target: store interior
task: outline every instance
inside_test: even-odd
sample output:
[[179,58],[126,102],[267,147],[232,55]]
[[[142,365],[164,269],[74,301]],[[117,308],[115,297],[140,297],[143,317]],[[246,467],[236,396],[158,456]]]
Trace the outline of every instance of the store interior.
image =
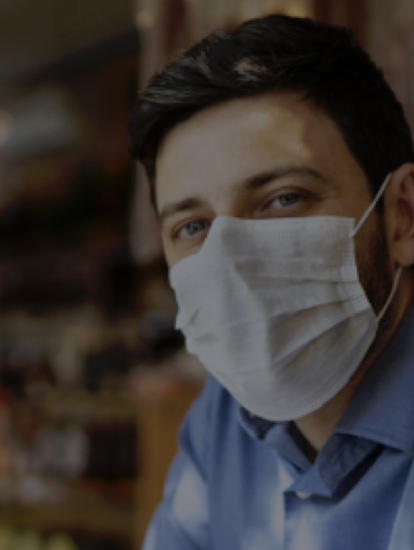
[[187,409],[202,387],[205,373],[198,361],[185,353],[182,335],[174,329],[176,309],[144,175],[129,157],[127,126],[137,91],[170,56],[215,28],[228,28],[247,18],[273,12],[310,17],[353,28],[359,40],[379,64],[404,105],[409,121],[414,128],[414,5],[407,0],[146,0],[1,0],[0,23],[0,550],[138,550],[149,520],[161,496],[165,474],[176,449],[177,429]]

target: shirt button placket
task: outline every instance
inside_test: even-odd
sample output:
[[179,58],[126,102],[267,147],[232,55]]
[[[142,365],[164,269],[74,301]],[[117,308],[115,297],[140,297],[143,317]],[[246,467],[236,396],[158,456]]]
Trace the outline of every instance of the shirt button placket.
[[317,547],[308,545],[309,539],[313,537],[313,534],[309,532],[309,513],[312,509],[313,505],[311,498],[313,494],[303,491],[292,491],[285,493],[285,512],[284,541],[283,550],[294,550],[310,548],[315,548]]
[[312,497],[312,494],[307,492],[302,491],[298,491],[294,494],[296,494],[296,496],[302,500],[306,500]]

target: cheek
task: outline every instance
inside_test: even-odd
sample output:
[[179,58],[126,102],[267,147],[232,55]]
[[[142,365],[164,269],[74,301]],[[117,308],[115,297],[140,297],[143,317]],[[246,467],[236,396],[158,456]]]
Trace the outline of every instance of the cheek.
[[356,258],[359,276],[361,284],[375,312],[379,313],[387,299],[392,283],[392,268],[384,229],[382,219],[378,216],[375,218],[367,221],[358,234],[355,239],[356,249]]
[[179,259],[175,257],[174,253],[171,249],[171,247],[168,243],[164,237],[162,237],[162,242],[164,255],[168,268],[172,268],[178,260]]

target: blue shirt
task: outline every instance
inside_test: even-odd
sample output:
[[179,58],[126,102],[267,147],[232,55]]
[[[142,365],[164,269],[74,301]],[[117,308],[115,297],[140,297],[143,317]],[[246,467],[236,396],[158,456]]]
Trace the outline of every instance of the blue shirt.
[[303,439],[292,423],[272,423],[250,415],[212,378],[208,378],[202,393],[191,408],[179,433],[180,451],[173,464],[166,483],[164,500],[160,505],[148,530],[142,550],[414,550],[414,307],[410,307],[400,325],[363,381],[329,439],[319,453],[313,464],[308,461],[303,451]]

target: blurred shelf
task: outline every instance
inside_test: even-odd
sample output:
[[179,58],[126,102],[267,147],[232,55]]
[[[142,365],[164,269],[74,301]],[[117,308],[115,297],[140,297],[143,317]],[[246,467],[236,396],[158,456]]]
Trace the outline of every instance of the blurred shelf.
[[7,503],[0,503],[0,526],[21,529],[31,529],[48,534],[56,531],[98,537],[116,537],[132,549],[139,548],[149,522],[162,495],[166,473],[177,450],[177,432],[186,411],[199,392],[202,385],[185,382],[176,377],[151,375],[142,379],[139,384],[140,390],[130,396],[120,393],[100,392],[95,394],[82,390],[74,392],[52,391],[32,394],[27,401],[18,406],[40,408],[52,422],[63,423],[70,421],[87,426],[108,426],[116,431],[126,425],[133,428],[136,433],[136,477],[125,478],[88,477],[86,471],[83,478],[71,479],[37,477],[44,485],[42,491],[44,498],[28,503],[24,495],[31,495],[22,490],[25,480],[17,477],[11,481],[13,491]]
[[75,507],[70,504],[39,504],[33,505],[17,503],[0,505],[0,525],[23,529],[32,529],[44,532],[59,531],[65,531],[73,533],[84,533],[102,536],[116,536],[122,538],[127,538],[129,534],[134,533],[136,518],[136,510],[131,507],[116,505],[107,505],[101,504],[92,506],[88,505],[79,505]]
[[85,420],[92,421],[119,420],[132,419],[136,416],[137,404],[131,398],[120,392],[100,392],[92,393],[85,390],[69,391],[61,391],[53,390],[46,393],[42,396],[32,396],[29,402],[41,406],[48,414],[57,419],[69,419],[75,421],[80,421]]

